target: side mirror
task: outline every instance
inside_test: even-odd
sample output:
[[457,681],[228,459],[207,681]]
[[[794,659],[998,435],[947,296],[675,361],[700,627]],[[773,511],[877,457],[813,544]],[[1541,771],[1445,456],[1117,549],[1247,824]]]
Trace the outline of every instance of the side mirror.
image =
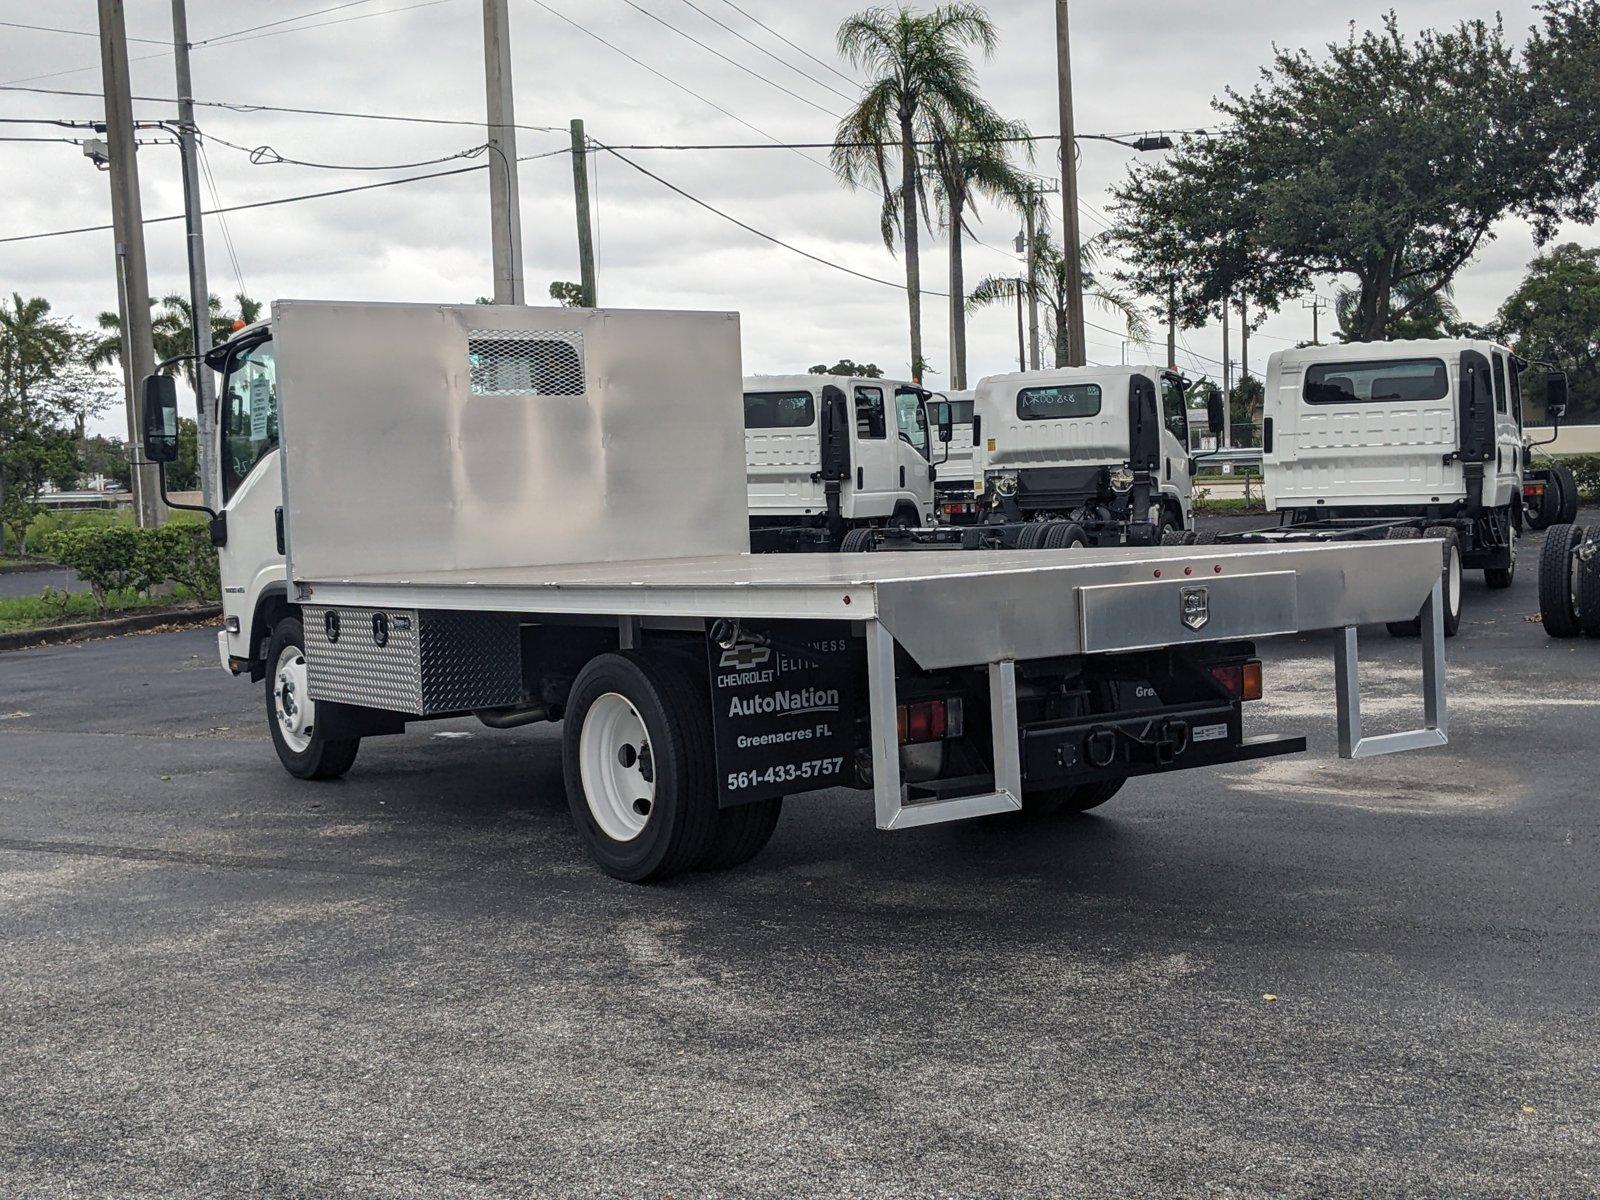
[[172,462],[179,456],[178,411],[175,380],[170,376],[152,375],[144,378],[141,387],[141,404],[144,457],[151,462],[161,464]]
[[1565,372],[1555,371],[1548,375],[1546,381],[1546,396],[1545,409],[1548,416],[1552,421],[1558,421],[1566,415],[1568,403],[1568,377]]
[[1225,431],[1226,421],[1225,401],[1221,392],[1216,389],[1212,389],[1207,398],[1207,408],[1208,430],[1210,434],[1220,437]]
[[953,422],[947,407],[938,422],[938,435],[940,442],[949,443],[953,437]]

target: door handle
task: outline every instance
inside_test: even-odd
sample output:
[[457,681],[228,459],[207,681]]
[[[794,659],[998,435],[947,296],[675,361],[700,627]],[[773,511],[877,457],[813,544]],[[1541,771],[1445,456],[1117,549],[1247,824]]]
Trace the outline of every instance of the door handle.
[[1263,452],[1269,454],[1273,452],[1273,418],[1267,416],[1263,421],[1263,440],[1262,444]]
[[906,485],[906,469],[904,465],[901,465],[899,469],[900,483],[900,487],[903,489]]
[[856,487],[858,491],[864,490],[864,468],[858,466],[856,472]]
[[286,546],[284,516],[284,509],[280,506],[275,509],[276,552],[281,555],[286,553]]

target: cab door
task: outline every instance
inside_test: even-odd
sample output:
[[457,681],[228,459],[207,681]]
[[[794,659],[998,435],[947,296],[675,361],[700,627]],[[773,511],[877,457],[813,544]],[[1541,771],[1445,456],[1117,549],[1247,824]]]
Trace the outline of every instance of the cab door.
[[229,653],[240,658],[254,657],[261,647],[250,645],[251,625],[258,599],[269,589],[286,586],[282,480],[280,462],[276,361],[272,342],[266,338],[235,347],[226,362],[219,397],[219,458],[226,543],[218,553]]
[[934,472],[931,468],[934,457],[927,410],[930,394],[912,386],[896,388],[895,401],[897,425],[899,436],[899,472],[898,485],[902,502],[915,504],[920,524],[927,524],[931,520],[934,495]]
[[1182,516],[1182,528],[1193,528],[1192,507],[1192,488],[1188,418],[1183,381],[1176,375],[1163,374],[1160,383],[1160,402],[1162,421],[1162,462],[1160,488],[1162,495],[1174,501]]
[[854,520],[883,519],[891,515],[898,490],[899,440],[890,436],[889,400],[884,385],[861,383],[852,387],[854,430],[852,445],[855,472],[851,484],[845,517]]
[[1502,507],[1510,503],[1513,495],[1520,491],[1523,445],[1519,416],[1519,398],[1514,395],[1516,389],[1515,366],[1504,352],[1497,349],[1492,354],[1492,365],[1495,406],[1496,448],[1496,473],[1492,496],[1485,496],[1485,503],[1495,507]]

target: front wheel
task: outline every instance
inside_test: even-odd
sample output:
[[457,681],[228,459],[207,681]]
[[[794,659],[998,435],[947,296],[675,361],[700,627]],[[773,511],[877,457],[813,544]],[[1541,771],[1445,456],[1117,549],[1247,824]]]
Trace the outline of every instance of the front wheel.
[[268,647],[267,662],[269,667],[265,682],[265,700],[270,735],[281,763],[293,777],[311,780],[326,780],[341,777],[354,763],[360,744],[360,738],[332,739],[325,737],[316,724],[316,702],[310,698],[303,627],[298,617],[285,617],[276,624]]

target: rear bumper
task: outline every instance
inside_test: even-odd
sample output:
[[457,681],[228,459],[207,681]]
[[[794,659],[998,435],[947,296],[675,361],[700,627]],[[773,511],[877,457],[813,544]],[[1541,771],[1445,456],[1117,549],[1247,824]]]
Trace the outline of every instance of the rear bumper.
[[1030,791],[1238,762],[1304,752],[1306,738],[1271,735],[1244,738],[1239,705],[1223,703],[1029,726],[1022,731],[1022,768],[1025,787]]

